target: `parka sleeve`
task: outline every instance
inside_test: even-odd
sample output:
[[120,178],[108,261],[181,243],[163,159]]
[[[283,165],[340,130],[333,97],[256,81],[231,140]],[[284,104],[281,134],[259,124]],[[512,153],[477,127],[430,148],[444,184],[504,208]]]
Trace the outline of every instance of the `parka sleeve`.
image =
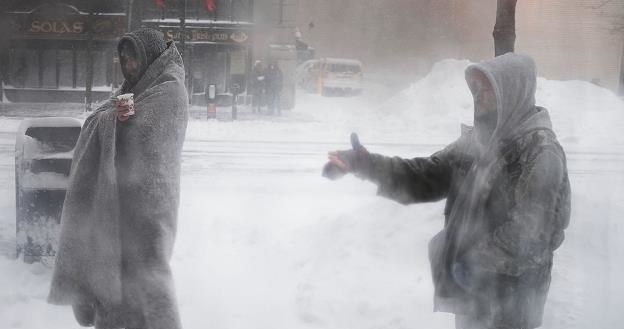
[[422,202],[434,201],[447,197],[450,188],[452,173],[451,159],[453,155],[454,145],[453,144],[429,157],[407,159],[396,157],[388,157],[376,154],[371,154],[370,170],[363,177],[378,185],[378,195],[391,199],[403,204],[408,204]]
[[490,237],[482,241],[474,248],[469,251],[469,256],[474,264],[487,271],[516,276],[520,275],[528,269],[544,265],[551,260],[553,248],[551,240],[558,229],[557,216],[557,203],[560,197],[560,188],[565,178],[565,169],[563,157],[556,149],[545,149],[540,152],[532,162],[522,172],[513,195],[515,205],[510,211],[510,219],[495,229]]

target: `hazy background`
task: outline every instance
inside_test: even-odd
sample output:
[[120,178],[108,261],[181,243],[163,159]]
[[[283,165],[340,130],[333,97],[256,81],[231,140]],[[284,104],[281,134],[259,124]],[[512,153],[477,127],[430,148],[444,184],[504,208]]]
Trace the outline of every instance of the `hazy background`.
[[[406,83],[428,72],[432,64],[443,58],[457,58],[477,61],[494,55],[492,33],[496,15],[496,0],[463,1],[457,0],[300,0],[298,4],[297,23],[305,41],[316,48],[318,56],[358,58],[364,62],[369,73],[386,73],[395,81]],[[537,61],[541,76],[554,79],[577,79],[596,82],[617,92],[621,83],[622,54],[624,30],[616,28],[624,22],[624,0],[567,0],[563,1],[523,0],[517,2],[516,15],[516,51],[532,55]]]

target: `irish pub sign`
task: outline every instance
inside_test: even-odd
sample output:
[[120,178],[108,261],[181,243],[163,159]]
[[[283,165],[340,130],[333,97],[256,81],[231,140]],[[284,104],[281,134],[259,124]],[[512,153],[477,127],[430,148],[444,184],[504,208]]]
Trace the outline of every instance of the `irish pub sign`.
[[[188,27],[185,29],[186,39],[187,42],[195,42],[199,43],[204,42],[210,43],[231,44],[247,44],[250,38],[248,31],[236,29],[216,28],[204,28]],[[176,27],[161,27],[160,29],[164,34],[167,40],[173,40],[177,41],[181,40],[180,35],[180,29]]]

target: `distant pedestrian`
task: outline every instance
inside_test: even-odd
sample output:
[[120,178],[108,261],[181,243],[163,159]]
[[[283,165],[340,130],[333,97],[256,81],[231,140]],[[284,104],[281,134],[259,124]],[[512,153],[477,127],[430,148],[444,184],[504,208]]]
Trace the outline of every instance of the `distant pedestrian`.
[[271,62],[268,68],[266,73],[267,87],[267,100],[269,112],[271,115],[276,114],[276,109],[278,115],[281,115],[280,97],[283,86],[283,76],[282,72],[276,62]]
[[264,101],[264,97],[266,89],[266,84],[265,69],[263,64],[261,61],[257,60],[254,65],[251,76],[250,87],[250,92],[252,96],[252,109],[253,113],[260,113]]

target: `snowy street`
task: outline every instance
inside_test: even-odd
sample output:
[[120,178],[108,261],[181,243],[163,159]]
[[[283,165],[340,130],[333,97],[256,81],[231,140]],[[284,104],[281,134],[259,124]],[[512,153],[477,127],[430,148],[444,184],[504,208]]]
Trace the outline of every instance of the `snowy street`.
[[[466,61],[450,61],[440,64],[431,74],[390,100],[375,101],[365,96],[350,98],[326,98],[299,92],[297,108],[281,117],[258,117],[234,122],[191,119],[183,152],[182,191],[177,242],[172,263],[184,328],[305,328],[438,329],[454,327],[453,316],[432,312],[433,289],[427,256],[427,241],[443,227],[443,202],[406,206],[375,196],[375,186],[350,176],[334,183],[320,176],[327,151],[348,148],[348,133],[356,131],[370,152],[407,157],[428,156],[459,136],[459,123],[471,123],[470,95],[462,76]],[[537,101],[551,110],[555,129],[567,153],[572,192],[572,218],[563,245],[555,253],[553,277],[542,328],[555,329],[620,328],[620,308],[624,303],[624,285],[619,281],[624,275],[624,223],[624,143],[619,128],[624,127],[624,103],[603,89],[584,83],[541,80]],[[45,304],[52,269],[40,264],[28,265],[13,258],[15,240],[14,145],[19,118],[2,117],[0,112],[0,277],[4,281],[0,296],[0,328],[78,328],[69,308]],[[603,111],[581,117],[589,106]]]

